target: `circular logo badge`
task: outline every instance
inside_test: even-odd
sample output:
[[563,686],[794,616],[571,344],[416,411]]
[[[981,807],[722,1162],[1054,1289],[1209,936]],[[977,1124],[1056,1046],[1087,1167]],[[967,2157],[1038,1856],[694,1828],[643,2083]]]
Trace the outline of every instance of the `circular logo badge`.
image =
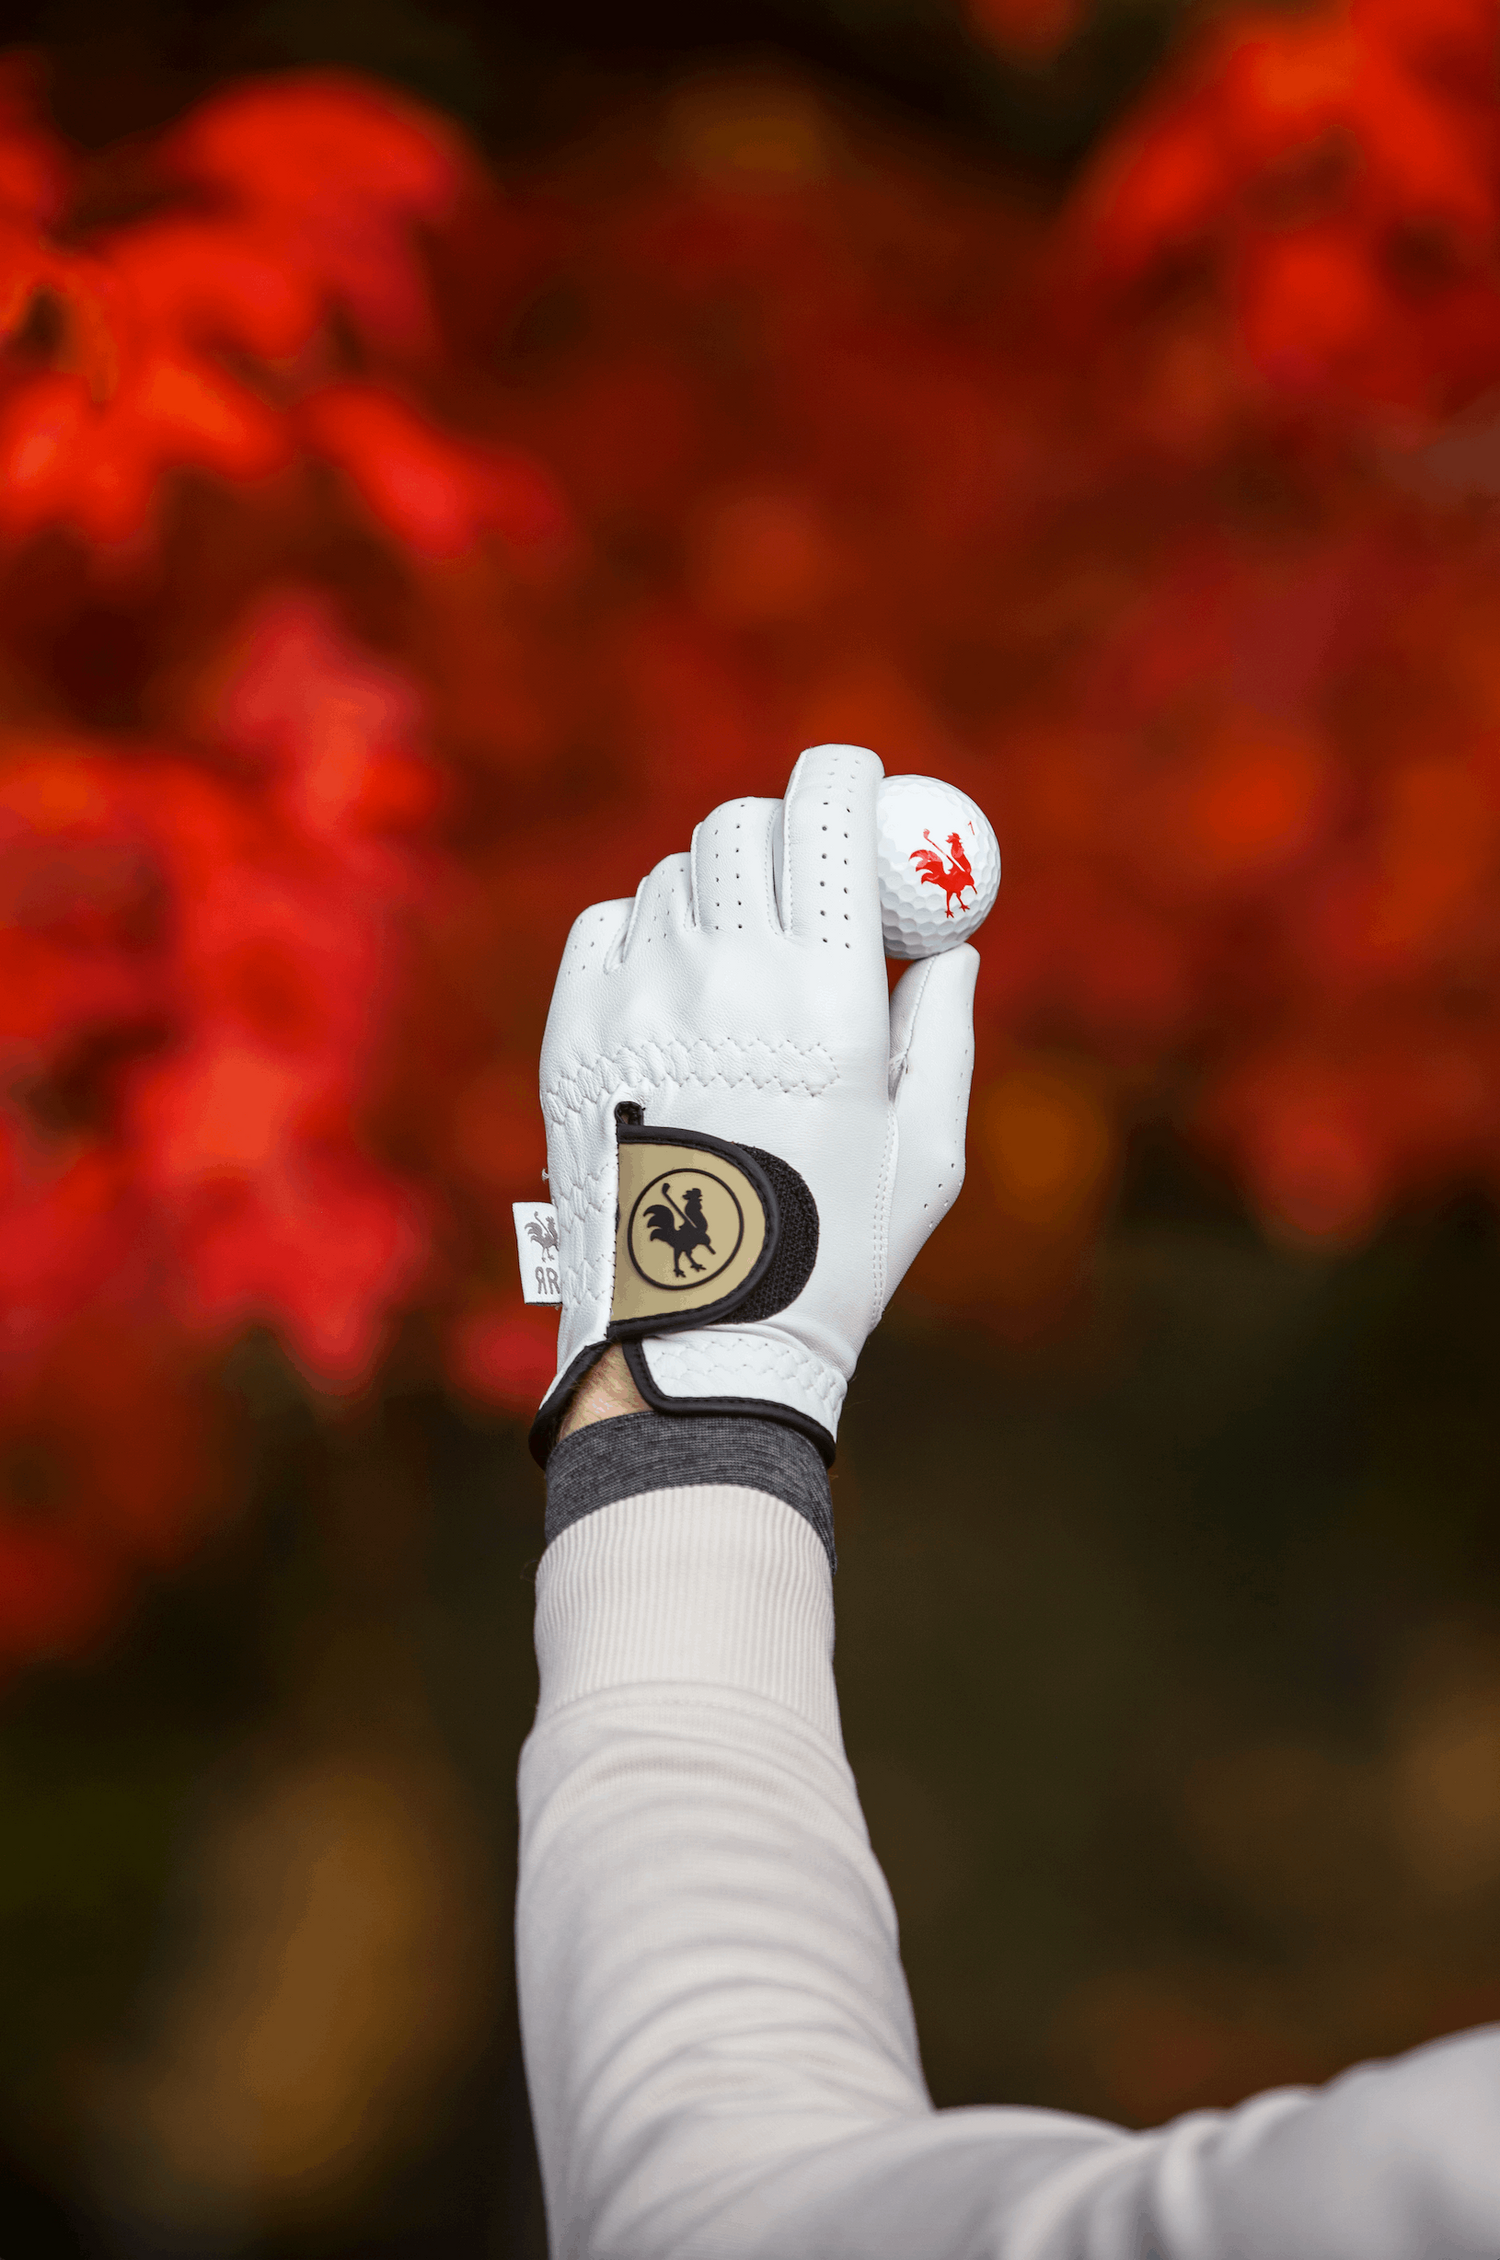
[[631,1263],[640,1278],[661,1292],[682,1292],[705,1287],[733,1264],[745,1237],[745,1218],[740,1199],[724,1178],[707,1169],[674,1169],[651,1179],[636,1197],[628,1218],[626,1241]]

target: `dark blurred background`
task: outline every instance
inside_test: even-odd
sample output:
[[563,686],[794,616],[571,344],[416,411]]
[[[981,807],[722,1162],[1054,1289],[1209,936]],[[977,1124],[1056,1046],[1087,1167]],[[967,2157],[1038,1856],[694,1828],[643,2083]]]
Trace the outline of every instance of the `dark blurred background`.
[[207,0],[207,4],[109,7],[101,0],[46,0],[11,12],[9,37],[43,49],[55,74],[57,113],[66,130],[91,143],[151,127],[229,76],[251,71],[336,63],[397,83],[471,126],[494,152],[532,151],[589,125],[621,99],[711,66],[787,61],[967,143],[993,163],[1065,175],[1147,77],[1185,11],[1180,0],[1127,0],[1089,12],[1062,52],[1035,66],[1009,61],[975,33],[957,7],[916,0],[730,0],[710,11],[658,0],[621,10],[593,0],[513,0],[511,5],[418,7],[405,0],[309,0]]
[[[1357,1248],[1268,1239],[1227,1183],[1151,1125],[1129,1141],[1101,1235],[1047,1323],[989,1339],[910,1287],[864,1358],[837,1468],[839,1676],[848,1746],[895,1897],[935,2100],[1047,2103],[1145,2123],[1500,2014],[1500,1627],[1496,1607],[1500,1237],[1483,1190],[1410,1200]],[[545,2249],[509,1976],[514,1764],[535,1695],[529,1613],[543,1502],[519,1426],[461,1410],[420,1372],[341,1409],[315,1409],[262,1341],[235,1352],[249,1506],[88,1658],[35,1667],[11,1685],[0,1721],[0,2243],[8,2260],[87,2254],[130,2260],[522,2260]],[[924,0],[686,6],[413,6],[403,0],[119,9],[57,1],[11,21],[46,56],[58,122],[86,146],[150,130],[231,73],[331,61],[377,74],[466,121],[504,170],[703,70],[790,68],[939,148],[1054,198],[1181,29],[1171,7],[1106,7],[1052,57],[1009,61]]]
[[[840,1542],[838,1671],[848,1746],[892,1885],[935,2099],[1040,2101],[1140,2122],[1401,2047],[1500,2011],[1500,1650],[1494,1608],[1500,1261],[1493,1215],[1477,1203],[1405,1219],[1353,1260],[1277,1254],[1160,1155],[1136,1172],[1098,1256],[1089,1317],[1061,1338],[1006,1357],[898,1307],[864,1358],[835,1485]],[[513,1767],[534,1699],[529,1590],[540,1543],[541,1487],[517,1434],[467,1424],[435,1396],[393,1394],[373,1419],[319,1432],[295,1406],[261,1408],[257,1512],[140,1612],[107,1658],[30,1678],[4,1720],[5,2113],[19,2131],[48,2104],[96,2130],[73,2188],[49,2186],[14,2135],[5,2202],[12,2253],[541,2254],[543,2234],[508,1977]],[[304,2209],[297,2184],[354,2130],[365,2173]],[[247,2224],[259,2181],[295,2225]]]

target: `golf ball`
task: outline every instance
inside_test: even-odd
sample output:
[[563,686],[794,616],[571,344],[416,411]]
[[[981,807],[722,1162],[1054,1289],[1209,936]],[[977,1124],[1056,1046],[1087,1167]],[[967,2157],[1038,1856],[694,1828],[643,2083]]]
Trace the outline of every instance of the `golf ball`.
[[996,901],[1001,873],[1000,853],[994,832],[978,804],[954,786],[928,776],[900,775],[885,778],[879,787],[876,816],[879,887],[885,948],[890,957],[915,960],[939,954],[972,937]]

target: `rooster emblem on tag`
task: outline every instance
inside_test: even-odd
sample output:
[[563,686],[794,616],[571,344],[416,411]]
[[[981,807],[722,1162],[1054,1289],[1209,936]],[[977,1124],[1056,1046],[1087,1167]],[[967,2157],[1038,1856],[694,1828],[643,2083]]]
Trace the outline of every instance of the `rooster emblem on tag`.
[[909,859],[916,865],[921,882],[942,888],[945,896],[945,917],[953,918],[955,898],[959,898],[959,908],[963,893],[975,888],[974,874],[957,831],[947,836],[948,858],[929,832],[922,834],[928,845],[913,851]]
[[646,1207],[645,1218],[649,1238],[670,1248],[673,1254],[673,1278],[682,1278],[681,1265],[684,1257],[694,1272],[702,1273],[705,1267],[696,1260],[695,1250],[702,1248],[711,1256],[715,1254],[704,1213],[702,1189],[696,1185],[685,1190],[680,1207],[673,1197],[669,1179],[662,1179],[660,1188],[665,1199]]
[[534,1241],[543,1256],[559,1254],[559,1236],[555,1216],[540,1220],[534,1218],[525,1225],[527,1236]]

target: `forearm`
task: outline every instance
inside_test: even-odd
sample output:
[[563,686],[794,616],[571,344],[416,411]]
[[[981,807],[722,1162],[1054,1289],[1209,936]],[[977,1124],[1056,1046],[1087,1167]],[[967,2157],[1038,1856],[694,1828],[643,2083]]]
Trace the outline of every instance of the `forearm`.
[[[540,1064],[563,1289],[557,1372],[532,1434],[549,1470],[548,1546],[537,1585],[542,1704],[523,1762],[519,1958],[523,2027],[556,2260],[1353,2260],[1495,2260],[1500,2251],[1500,2038],[1479,2035],[1310,2095],[1288,2094],[1142,2136],[1039,2111],[933,2112],[923,2085],[892,1915],[841,1746],[832,1676],[831,1533],[826,1479],[849,1375],[893,1288],[962,1185],[977,956],[964,945],[912,964],[890,991],[878,883],[880,763],[864,748],[829,744],[803,753],[781,802],[741,799],[718,808],[624,900],[592,906],[574,922],[558,973]],[[623,1341],[648,1414],[618,1366]]]
[[[779,2158],[788,2107],[808,2115],[812,2140],[828,2117],[926,2110],[888,1893],[871,1853],[840,1741],[834,1689],[826,1475],[802,1439],[759,1422],[671,1421],[647,1413],[564,1439],[549,1471],[551,1543],[538,1578],[539,1717],[522,1763],[522,1870],[518,1932],[529,2071],[557,2251],[673,2251],[664,2213],[699,2202],[704,2175],[759,2154]],[[618,2226],[622,2208],[640,2221],[639,2241],[596,2238],[601,2213]],[[592,1504],[609,1469],[632,1494],[599,1509]],[[627,1472],[641,1455],[667,1481],[643,1489]],[[711,1480],[728,1474],[759,1477],[760,1488]],[[845,2095],[837,2067],[847,2059],[855,2086]]]
[[[518,1938],[528,2068],[556,2253],[668,2257],[697,2250],[700,2231],[747,2185],[773,2178],[790,2153],[926,2107],[887,1898],[838,1747],[827,1665],[827,1566],[810,1528],[755,1494],[725,1486],[644,1495],[573,1526],[551,1549],[538,1594],[545,1700],[522,1766],[523,1846]],[[594,1635],[575,1640],[568,1626],[587,1612]],[[712,1534],[689,1527],[707,1513]]]
[[[554,1538],[538,1575],[539,1717],[523,1760],[519,1965],[527,2058],[556,2255],[667,2260],[703,2251],[786,2256],[810,2249],[931,2260],[994,2247],[971,2242],[1005,2181],[1013,2193],[1063,2157],[1127,2142],[1111,2130],[1042,2113],[1009,2114],[1012,2152],[997,2160],[991,2114],[934,2114],[924,2089],[889,1893],[872,1854],[841,1741],[833,1679],[831,1578],[818,1512],[823,1469],[799,1439],[752,1422],[662,1422],[650,1415],[559,1447],[552,1471]],[[632,1427],[663,1453],[663,1475],[699,1472],[717,1448],[735,1474],[768,1449],[799,1505],[743,1483],[672,1483],[566,1519],[593,1491],[605,1452],[623,1458]]]
[[[541,1707],[523,1762],[519,1960],[527,2058],[557,2260],[789,2260],[805,2252],[872,2260],[1138,2260],[1472,2260],[1492,2260],[1500,2245],[1500,2037],[1479,2034],[1308,2094],[1282,2094],[1140,2138],[1058,2114],[1011,2110],[933,2113],[923,2087],[889,1899],[869,1847],[837,1725],[828,1558],[809,1509],[809,1461],[755,1462],[761,1423],[661,1422],[618,1423],[608,1454],[622,1466],[633,1427],[657,1486],[565,1518],[598,1489],[599,1442],[554,1455],[553,1539],[537,1580]],[[713,1467],[716,1451],[756,1484],[678,1481]],[[764,1485],[800,1493],[799,1511]]]

